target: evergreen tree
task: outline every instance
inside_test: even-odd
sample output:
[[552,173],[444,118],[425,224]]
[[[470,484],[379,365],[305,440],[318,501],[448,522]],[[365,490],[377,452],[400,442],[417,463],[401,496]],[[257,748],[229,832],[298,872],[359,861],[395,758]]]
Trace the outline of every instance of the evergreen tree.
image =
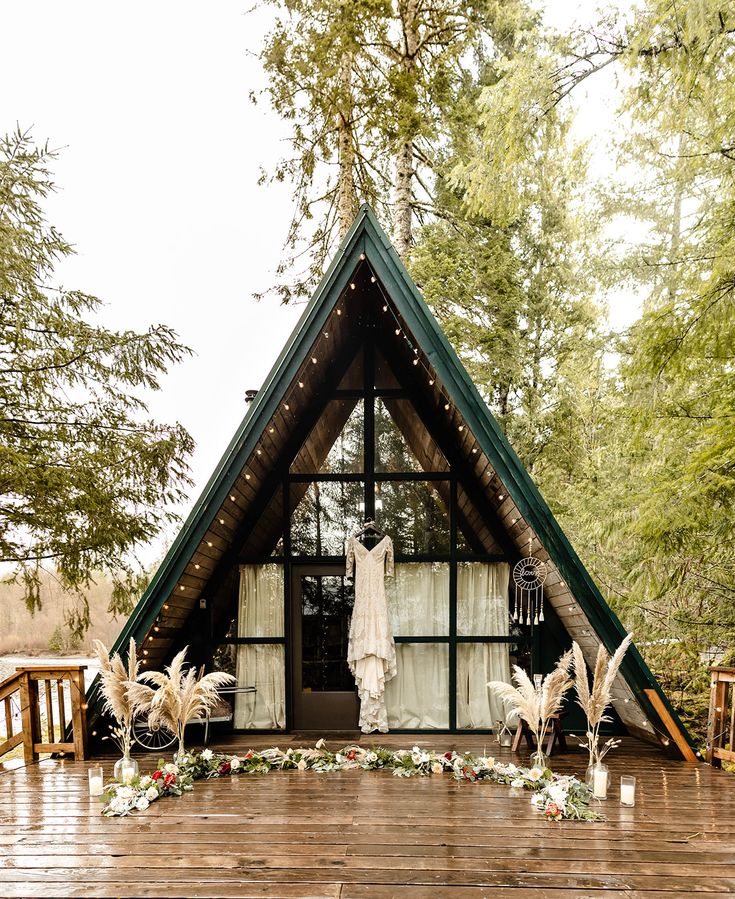
[[89,624],[89,608],[83,593],[98,571],[111,573],[113,584],[110,612],[126,614],[141,587],[141,570],[132,559],[135,548],[153,540],[172,516],[165,506],[183,499],[183,488],[189,484],[186,461],[193,440],[180,425],[165,425],[146,419],[146,404],[135,394],[139,388],[157,389],[160,376],[187,353],[169,327],[156,326],[143,333],[110,331],[93,321],[101,301],[80,291],[54,286],[54,265],[74,250],[45,219],[41,202],[53,189],[49,168],[54,154],[33,144],[28,134],[18,133],[0,139],[0,558],[12,578],[25,583],[28,608],[39,607],[42,568],[51,566],[61,586],[79,598],[66,617],[72,630],[80,635]]

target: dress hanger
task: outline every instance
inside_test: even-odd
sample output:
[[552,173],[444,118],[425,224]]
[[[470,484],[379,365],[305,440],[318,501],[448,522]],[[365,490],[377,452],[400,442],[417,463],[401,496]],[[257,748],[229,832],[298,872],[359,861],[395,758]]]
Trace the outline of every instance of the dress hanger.
[[384,532],[383,532],[376,526],[375,521],[371,519],[366,521],[363,527],[354,534],[355,538],[365,535],[369,532],[373,531],[372,532],[379,536],[385,536]]

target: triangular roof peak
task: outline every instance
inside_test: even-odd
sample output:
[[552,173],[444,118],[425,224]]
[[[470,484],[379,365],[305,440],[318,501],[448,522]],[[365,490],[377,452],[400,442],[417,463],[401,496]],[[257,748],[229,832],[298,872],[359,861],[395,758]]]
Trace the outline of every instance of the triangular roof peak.
[[[263,496],[273,488],[275,460],[294,455],[318,417],[320,397],[339,372],[344,371],[368,331],[360,331],[370,319],[370,333],[403,380],[412,383],[425,415],[444,413],[441,439],[454,441],[446,448],[454,467],[472,486],[478,505],[471,514],[484,516],[517,558],[526,554],[529,544],[550,570],[544,593],[570,637],[579,642],[590,665],[600,642],[612,653],[625,635],[625,630],[600,593],[464,368],[368,204],[364,203],[221,460],[118,639],[115,649],[123,652],[130,637],[151,647],[149,665],[165,661],[178,641],[151,640],[151,629],[172,604],[183,610],[195,608],[199,598],[225,583],[231,568],[237,565],[241,543],[263,526]],[[631,647],[616,684],[616,711],[631,733],[676,746],[684,757],[694,758],[689,737],[638,651]],[[378,290],[381,309],[390,311],[391,328],[377,326],[374,308]],[[406,360],[402,339],[407,340],[413,354]],[[427,373],[419,386],[416,373]]]

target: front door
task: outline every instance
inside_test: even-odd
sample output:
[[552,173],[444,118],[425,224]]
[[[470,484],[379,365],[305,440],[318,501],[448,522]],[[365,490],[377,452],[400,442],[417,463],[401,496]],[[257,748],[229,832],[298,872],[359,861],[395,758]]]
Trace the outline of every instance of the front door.
[[354,586],[344,578],[344,567],[337,565],[302,565],[293,567],[292,598],[292,684],[294,728],[300,730],[333,731],[357,730],[359,707],[355,684],[346,662],[350,619],[354,601]]

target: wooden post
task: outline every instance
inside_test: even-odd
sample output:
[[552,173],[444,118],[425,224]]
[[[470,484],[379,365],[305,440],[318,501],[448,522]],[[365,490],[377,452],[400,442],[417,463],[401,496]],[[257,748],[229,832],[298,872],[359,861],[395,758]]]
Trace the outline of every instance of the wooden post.
[[70,672],[70,679],[72,714],[74,752],[76,760],[83,760],[87,758],[86,699],[84,685],[84,674],[82,669]]
[[38,697],[37,682],[32,681],[28,672],[23,672],[20,682],[21,710],[23,734],[24,760],[27,765],[38,759],[38,754],[35,748],[35,743],[40,741],[37,739],[40,726],[37,727],[38,713]]

